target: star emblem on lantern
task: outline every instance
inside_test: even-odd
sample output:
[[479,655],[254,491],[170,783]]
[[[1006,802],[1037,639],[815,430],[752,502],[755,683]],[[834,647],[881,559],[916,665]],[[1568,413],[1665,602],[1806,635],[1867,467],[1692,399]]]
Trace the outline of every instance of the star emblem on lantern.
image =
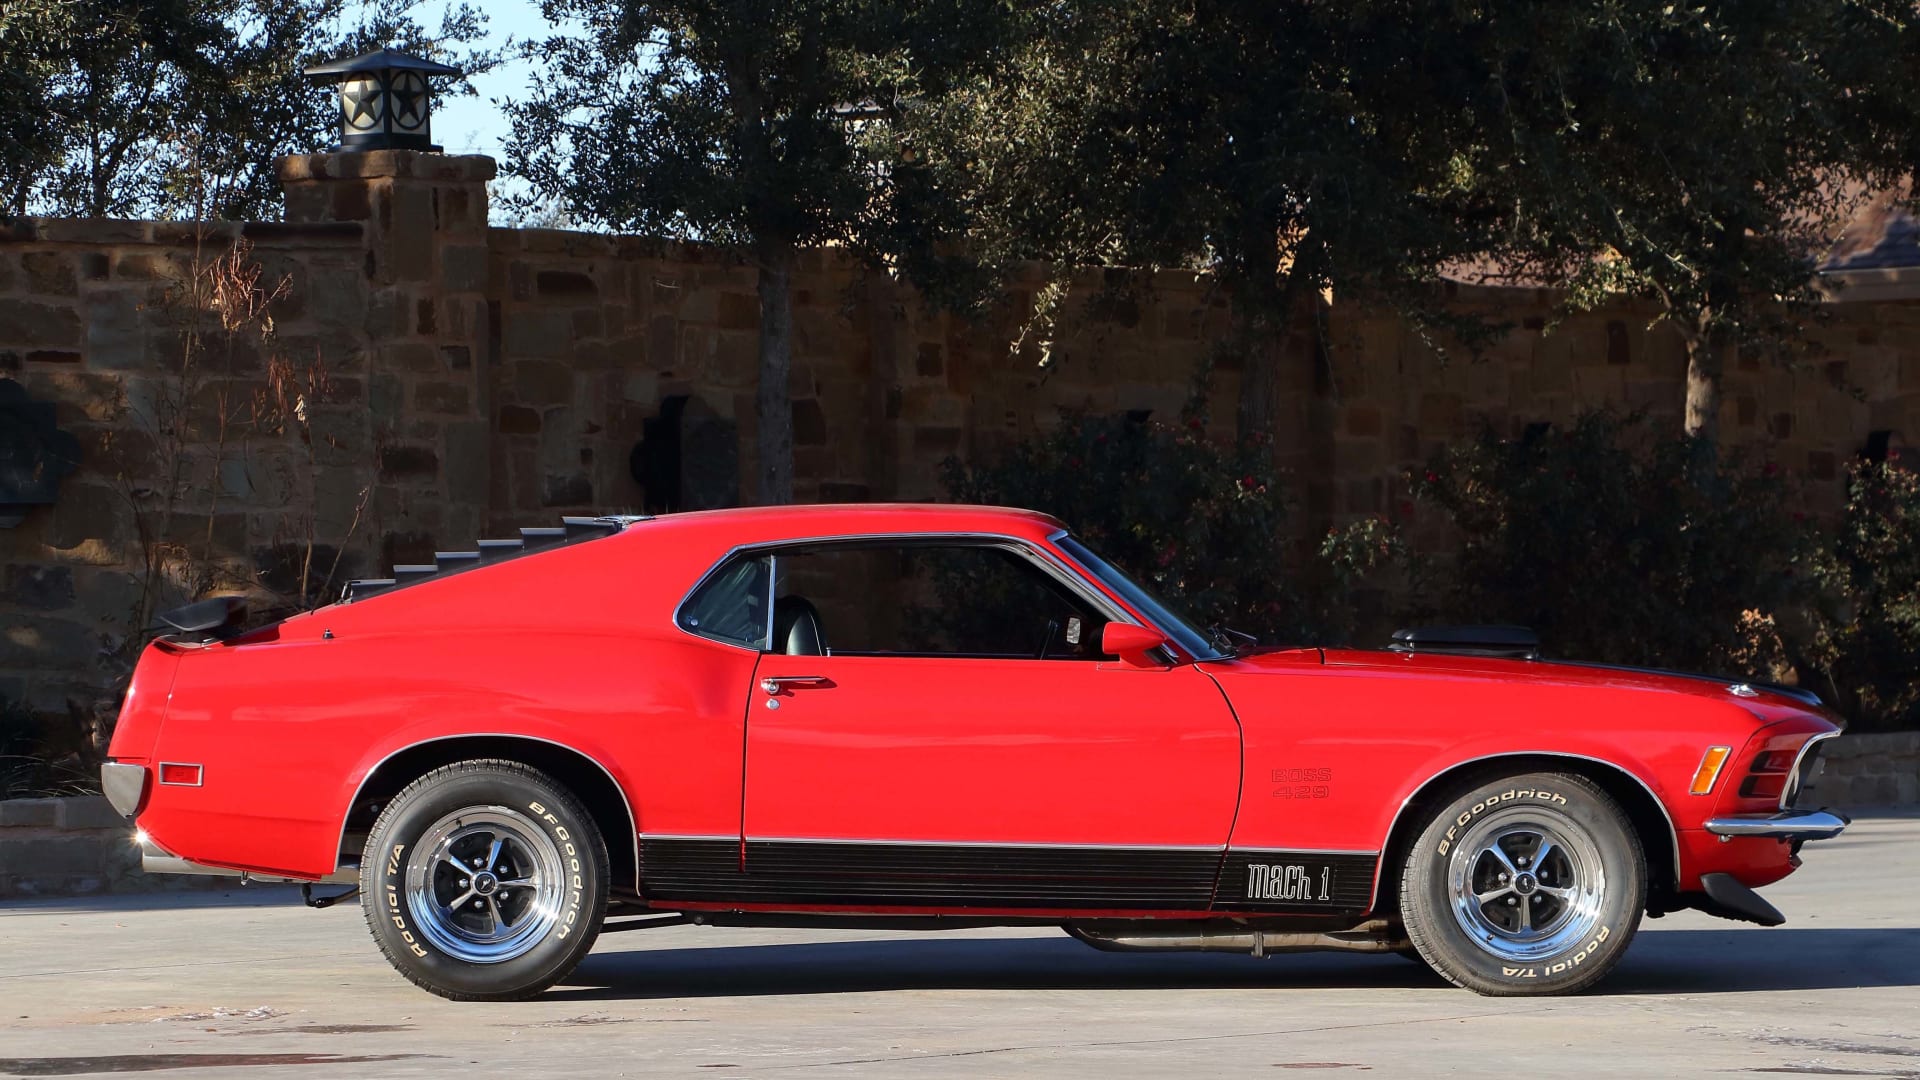
[[399,129],[418,130],[425,124],[429,97],[427,84],[424,78],[415,71],[396,71],[393,76],[390,94],[394,111],[394,126]]
[[431,142],[430,121],[432,95],[429,77],[462,75],[458,69],[386,47],[357,57],[309,67],[303,74],[311,78],[336,81],[339,86],[341,133],[338,150],[405,149],[439,151]]
[[346,81],[341,84],[342,122],[345,128],[360,132],[378,130],[383,118],[382,106],[385,100],[378,78],[364,77]]

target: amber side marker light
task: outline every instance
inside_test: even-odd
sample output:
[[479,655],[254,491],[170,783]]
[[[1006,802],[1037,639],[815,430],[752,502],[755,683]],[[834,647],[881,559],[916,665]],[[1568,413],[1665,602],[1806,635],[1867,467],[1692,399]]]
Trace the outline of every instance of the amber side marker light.
[[1705,795],[1711,792],[1723,767],[1731,752],[1729,746],[1711,746],[1706,751],[1694,776],[1690,789],[1691,795]]

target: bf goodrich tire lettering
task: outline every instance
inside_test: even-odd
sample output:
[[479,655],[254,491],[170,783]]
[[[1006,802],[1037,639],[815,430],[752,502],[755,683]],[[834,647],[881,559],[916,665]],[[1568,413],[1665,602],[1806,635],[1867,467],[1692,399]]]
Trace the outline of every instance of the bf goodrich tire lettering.
[[1597,785],[1583,776],[1561,773],[1527,773],[1477,782],[1438,808],[1409,851],[1401,874],[1400,909],[1412,944],[1431,967],[1456,984],[1490,996],[1571,994],[1595,984],[1621,959],[1637,928],[1645,907],[1647,868],[1640,840],[1623,810]]
[[399,972],[424,989],[455,1000],[512,1000],[534,996],[571,971],[591,947],[603,920],[609,892],[605,843],[591,818],[569,792],[543,773],[512,761],[480,760],[449,765],[420,778],[394,798],[371,831],[362,864],[362,907],[375,940]]

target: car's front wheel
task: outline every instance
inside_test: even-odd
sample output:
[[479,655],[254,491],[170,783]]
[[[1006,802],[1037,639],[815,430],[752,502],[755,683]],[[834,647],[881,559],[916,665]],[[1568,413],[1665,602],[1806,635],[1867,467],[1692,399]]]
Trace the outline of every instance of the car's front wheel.
[[571,971],[590,949],[602,923],[607,903],[608,861],[604,842],[593,820],[572,795],[544,773],[504,759],[451,764],[421,777],[392,799],[370,833],[361,868],[362,906],[375,939],[397,971],[424,989],[455,1000],[511,1000],[534,996]]
[[1399,905],[1412,944],[1429,965],[1453,983],[1489,995],[1572,994],[1597,982],[1620,960],[1639,924],[1645,906],[1647,870],[1643,849],[1627,815],[1603,789],[1583,776],[1561,773],[1529,773],[1478,782],[1439,808],[1415,841],[1402,870]]

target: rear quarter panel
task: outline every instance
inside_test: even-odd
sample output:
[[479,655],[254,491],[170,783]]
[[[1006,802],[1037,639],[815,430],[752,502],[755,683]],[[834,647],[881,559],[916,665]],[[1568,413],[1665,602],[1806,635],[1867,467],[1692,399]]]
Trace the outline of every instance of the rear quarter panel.
[[157,753],[167,760],[203,763],[202,787],[157,787],[139,823],[160,845],[185,858],[228,867],[304,876],[320,876],[334,869],[345,812],[367,774],[390,754],[421,742],[465,734],[522,735],[571,747],[600,763],[622,788],[642,830],[725,834],[738,830],[742,728],[755,653],[682,634],[670,622],[673,603],[706,563],[701,556],[651,558],[625,534],[472,571],[296,618],[258,640],[197,650],[181,659]]

